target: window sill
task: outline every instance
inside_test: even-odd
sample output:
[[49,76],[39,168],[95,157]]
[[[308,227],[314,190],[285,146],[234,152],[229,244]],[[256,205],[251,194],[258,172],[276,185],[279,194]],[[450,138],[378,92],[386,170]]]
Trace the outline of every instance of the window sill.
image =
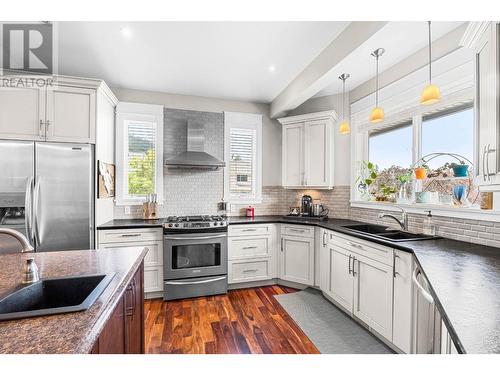
[[377,209],[389,211],[400,211],[396,206],[403,207],[408,213],[419,214],[426,214],[431,209],[433,216],[438,216],[458,218],[491,221],[498,221],[500,217],[500,212],[491,210],[484,210],[473,208],[462,208],[450,206],[431,204],[399,204],[387,202],[359,201],[350,201],[350,207],[372,209]]

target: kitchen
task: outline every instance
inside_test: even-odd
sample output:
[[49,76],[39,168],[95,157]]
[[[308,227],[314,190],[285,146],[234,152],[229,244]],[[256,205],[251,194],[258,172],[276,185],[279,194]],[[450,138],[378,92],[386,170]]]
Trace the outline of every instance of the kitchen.
[[500,353],[500,252],[500,212],[499,105],[500,25],[495,21],[390,21],[210,22],[110,22],[66,21],[19,23],[2,21],[4,55],[14,56],[15,33],[32,32],[53,36],[57,49],[50,72],[17,66],[15,59],[3,59],[0,100],[0,354],[496,354]]

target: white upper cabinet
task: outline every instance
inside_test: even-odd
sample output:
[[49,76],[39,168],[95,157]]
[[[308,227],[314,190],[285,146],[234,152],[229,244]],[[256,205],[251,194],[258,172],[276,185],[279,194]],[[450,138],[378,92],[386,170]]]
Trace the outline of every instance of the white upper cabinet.
[[97,93],[102,92],[113,104],[113,108],[116,104],[116,99],[104,82],[99,80],[58,76],[51,86],[31,87],[0,87],[0,139],[10,139],[65,142],[96,143]]
[[500,185],[500,165],[499,161],[500,153],[498,149],[500,145],[499,139],[500,133],[499,126],[499,102],[500,98],[499,87],[499,67],[500,63],[499,50],[499,25],[494,22],[470,22],[461,44],[473,49],[476,55],[475,62],[475,108],[477,135],[477,173],[476,184],[481,185]]
[[92,89],[81,88],[62,86],[58,86],[51,89],[47,90],[47,98],[46,135],[47,141],[76,142],[92,143],[95,141],[96,99],[96,90]]
[[282,169],[282,185],[286,188],[308,187],[311,188],[328,189],[333,188],[333,132],[334,124],[337,118],[335,111],[320,112],[278,119],[283,126]]
[[0,138],[7,139],[40,140],[44,140],[45,136],[44,124],[45,114],[45,89],[36,87],[0,87]]

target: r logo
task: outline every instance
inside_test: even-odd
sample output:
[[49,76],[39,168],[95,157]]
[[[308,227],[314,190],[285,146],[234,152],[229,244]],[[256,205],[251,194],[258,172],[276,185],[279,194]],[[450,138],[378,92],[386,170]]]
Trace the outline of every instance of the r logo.
[[53,73],[53,43],[52,24],[3,24],[2,31],[2,68],[8,70],[28,71],[29,72],[51,74]]

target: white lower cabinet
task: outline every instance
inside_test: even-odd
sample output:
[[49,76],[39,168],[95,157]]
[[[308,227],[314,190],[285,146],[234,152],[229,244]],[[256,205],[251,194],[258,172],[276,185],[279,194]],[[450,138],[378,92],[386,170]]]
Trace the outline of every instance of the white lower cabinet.
[[98,235],[98,248],[102,249],[130,247],[145,247],[148,251],[144,260],[144,291],[146,294],[146,298],[155,298],[160,296],[163,291],[163,233],[162,228],[139,228],[135,229],[119,229],[99,230]]
[[360,255],[354,255],[352,263],[352,273],[354,277],[354,305],[353,314],[387,339],[392,340],[393,277],[392,272],[392,267]]
[[352,312],[353,305],[354,283],[351,268],[351,262],[352,256],[342,249],[333,245],[328,247],[329,257],[330,280],[328,285],[327,294],[348,311]]
[[413,259],[413,254],[398,250],[394,250],[394,289],[393,312],[393,343],[405,353],[412,353],[412,307],[413,285],[412,281]]
[[276,257],[277,247],[277,228],[276,224],[243,224],[230,226],[228,230],[228,283],[231,284],[269,280],[277,277]]
[[280,279],[310,286],[314,285],[314,237],[303,237],[287,235],[281,235],[280,262]]

